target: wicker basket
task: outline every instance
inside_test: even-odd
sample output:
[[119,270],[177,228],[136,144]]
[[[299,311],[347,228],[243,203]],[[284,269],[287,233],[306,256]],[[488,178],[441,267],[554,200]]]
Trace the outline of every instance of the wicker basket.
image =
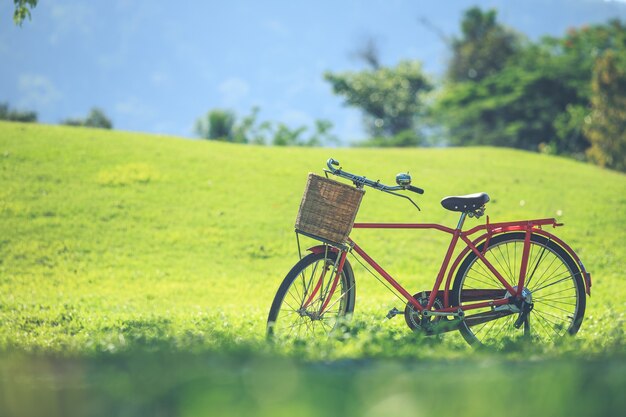
[[364,190],[330,179],[310,173],[307,182],[296,220],[295,226],[296,230],[312,237],[327,241],[341,244],[345,242],[352,229],[355,218],[363,196]]

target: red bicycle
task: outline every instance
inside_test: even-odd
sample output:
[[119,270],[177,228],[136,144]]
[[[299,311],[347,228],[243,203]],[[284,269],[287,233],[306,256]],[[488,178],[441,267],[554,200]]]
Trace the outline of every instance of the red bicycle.
[[[540,219],[498,223],[486,223],[464,231],[463,226],[468,216],[478,218],[484,215],[489,196],[484,193],[447,197],[440,202],[445,209],[461,213],[455,229],[438,224],[404,223],[353,223],[366,186],[406,199],[419,209],[411,197],[396,192],[405,190],[423,194],[424,190],[412,186],[409,174],[397,174],[395,186],[390,186],[344,171],[332,157],[327,163],[326,178],[310,174],[296,223],[296,233],[300,252],[300,234],[316,239],[322,243],[308,249],[309,254],[301,258],[285,277],[274,298],[267,321],[267,336],[300,339],[330,334],[342,328],[354,311],[356,287],[353,270],[347,258],[348,253],[369,265],[388,283],[387,287],[406,303],[403,310],[393,309],[387,313],[388,319],[402,313],[410,329],[429,335],[458,330],[468,343],[498,347],[509,341],[525,339],[543,343],[552,343],[566,334],[575,334],[580,328],[585,312],[586,294],[590,295],[591,277],[572,248],[544,228],[562,226],[554,219]],[[451,241],[431,290],[411,294],[388,273],[348,235],[352,229],[432,229],[451,235]],[[328,173],[349,180],[354,186],[329,179]],[[454,260],[453,255],[458,245],[464,245]]]

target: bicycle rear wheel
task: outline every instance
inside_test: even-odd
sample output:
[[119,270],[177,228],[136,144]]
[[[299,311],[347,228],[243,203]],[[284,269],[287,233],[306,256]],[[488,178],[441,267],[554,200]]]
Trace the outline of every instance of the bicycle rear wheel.
[[[524,340],[545,344],[552,344],[566,334],[574,335],[579,329],[584,316],[586,302],[582,274],[575,261],[561,246],[543,236],[533,234],[531,238],[526,277],[524,288],[533,308],[518,329],[514,325],[520,315],[520,307],[510,304],[502,306],[468,310],[459,329],[466,341],[471,344],[481,344],[503,349],[508,343]],[[502,284],[477,256],[472,251],[462,263],[456,275],[452,292],[452,303],[458,306],[509,297],[510,295]],[[525,234],[524,231],[493,236],[490,240],[488,248],[484,249],[484,243],[477,248],[513,288],[517,287],[521,265]]]
[[355,299],[355,284],[353,271],[348,261],[344,263],[337,285],[329,300],[327,300],[332,288],[332,283],[336,275],[338,264],[338,253],[328,251],[310,254],[301,259],[289,272],[278,289],[269,312],[267,324],[267,336],[272,338],[289,339],[307,339],[327,336],[336,331],[347,320],[354,309]]

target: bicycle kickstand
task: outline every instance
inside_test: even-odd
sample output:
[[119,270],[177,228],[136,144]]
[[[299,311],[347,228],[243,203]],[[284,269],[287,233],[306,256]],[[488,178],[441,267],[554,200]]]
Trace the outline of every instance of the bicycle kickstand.
[[522,301],[521,310],[519,315],[517,319],[514,324],[515,329],[519,329],[522,325],[528,318],[528,316],[532,310],[535,304],[531,303],[527,303],[526,301]]

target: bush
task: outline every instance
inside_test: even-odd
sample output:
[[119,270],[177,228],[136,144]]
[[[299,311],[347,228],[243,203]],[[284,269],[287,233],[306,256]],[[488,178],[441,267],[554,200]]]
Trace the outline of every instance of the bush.
[[31,123],[37,122],[37,113],[33,111],[20,111],[11,109],[7,103],[0,103],[0,120],[4,120],[11,121]]
[[101,109],[95,107],[90,110],[88,115],[85,119],[75,118],[69,118],[62,121],[61,124],[72,126],[81,126],[97,128],[108,129],[112,129],[113,125],[111,121]]

